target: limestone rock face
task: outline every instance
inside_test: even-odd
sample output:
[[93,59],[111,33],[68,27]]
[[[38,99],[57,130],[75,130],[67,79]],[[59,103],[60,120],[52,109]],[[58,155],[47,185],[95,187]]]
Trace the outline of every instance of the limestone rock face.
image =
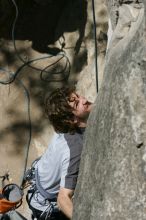
[[[113,12],[118,11],[118,15],[116,24],[111,18],[113,33],[110,40],[106,56],[105,69],[103,81],[94,106],[93,110],[90,115],[86,132],[82,157],[80,169],[80,173],[74,199],[74,207],[73,220],[146,220],[146,54],[144,5],[138,1],[110,1],[108,5],[108,12],[112,7]],[[108,13],[112,16],[112,12]]]

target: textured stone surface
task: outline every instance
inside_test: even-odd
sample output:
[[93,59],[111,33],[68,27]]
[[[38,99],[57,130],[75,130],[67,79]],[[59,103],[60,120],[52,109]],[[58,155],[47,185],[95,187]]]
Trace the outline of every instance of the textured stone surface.
[[[103,81],[93,110],[90,116],[86,133],[78,183],[74,200],[74,209],[73,220],[146,220],[146,65],[145,32],[145,20],[143,4],[138,3],[136,4],[131,1],[124,2],[128,4],[119,4],[120,1],[115,1],[115,11],[118,4],[118,18],[116,26],[112,20],[113,28],[113,33],[106,56],[105,69]],[[109,5],[113,3],[113,1],[109,1]]]

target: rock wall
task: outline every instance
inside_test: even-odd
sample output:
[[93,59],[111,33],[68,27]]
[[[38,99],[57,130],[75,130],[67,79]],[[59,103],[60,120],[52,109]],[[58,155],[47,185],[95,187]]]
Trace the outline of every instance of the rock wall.
[[[80,173],[74,199],[74,209],[73,220],[146,220],[146,173],[145,169],[146,165],[146,53],[145,22],[145,16],[144,5],[139,1],[120,1],[108,1],[108,11],[110,16],[111,26],[113,33],[108,44],[108,48],[106,56],[104,76],[101,87],[92,112],[89,118],[86,133],[80,169]],[[113,18],[116,14],[116,20]]]

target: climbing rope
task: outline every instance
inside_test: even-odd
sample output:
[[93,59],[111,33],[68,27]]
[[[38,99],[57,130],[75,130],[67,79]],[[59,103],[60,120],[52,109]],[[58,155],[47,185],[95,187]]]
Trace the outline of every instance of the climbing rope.
[[96,24],[95,11],[95,7],[94,0],[92,0],[92,4],[93,18],[93,22],[94,26],[93,24],[94,30],[94,37],[95,51],[95,66],[96,80],[96,88],[98,94],[98,67],[97,58],[98,54],[97,47],[97,39],[96,35],[97,37],[96,28]]

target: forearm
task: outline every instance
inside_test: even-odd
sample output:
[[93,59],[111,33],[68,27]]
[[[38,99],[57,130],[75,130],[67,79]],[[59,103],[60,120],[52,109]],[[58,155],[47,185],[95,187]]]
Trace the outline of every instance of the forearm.
[[72,218],[73,207],[72,198],[70,196],[62,194],[60,194],[59,193],[57,202],[60,210],[70,219]]

